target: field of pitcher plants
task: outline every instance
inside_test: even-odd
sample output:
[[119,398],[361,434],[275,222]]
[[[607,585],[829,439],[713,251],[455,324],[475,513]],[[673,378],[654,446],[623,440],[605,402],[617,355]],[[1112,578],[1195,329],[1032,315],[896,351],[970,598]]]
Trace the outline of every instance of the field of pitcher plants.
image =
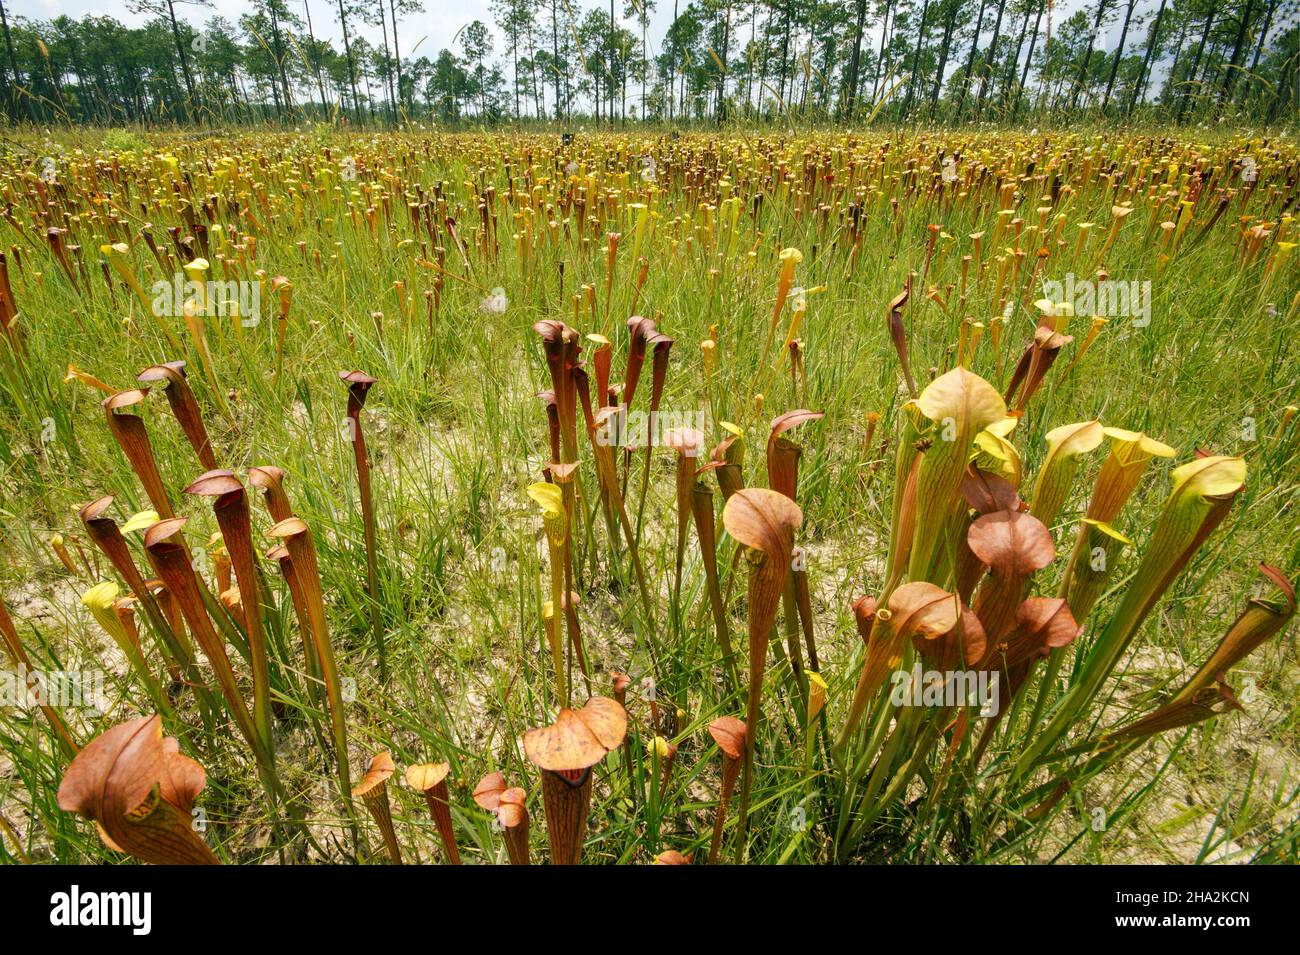
[[1295,862],[1300,854],[1300,667],[1292,627],[1300,562],[1300,147],[1292,138],[1202,131],[1175,136],[1063,130],[771,134],[272,132],[226,135],[159,133],[107,145],[91,133],[24,134],[0,144],[0,855],[7,863],[690,864],[1125,862]]

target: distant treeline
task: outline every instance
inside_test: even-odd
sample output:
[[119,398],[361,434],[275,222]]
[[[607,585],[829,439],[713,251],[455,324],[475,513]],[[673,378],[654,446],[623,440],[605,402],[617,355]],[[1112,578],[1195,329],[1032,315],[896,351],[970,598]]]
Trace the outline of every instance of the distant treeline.
[[[673,0],[672,21],[661,37],[648,33],[656,0],[624,0],[585,7],[577,0],[492,0],[493,26],[473,20],[438,54],[396,56],[400,38],[421,34],[422,0],[315,0],[252,0],[238,24],[214,15],[197,27],[176,10],[206,6],[206,0],[127,0],[150,20],[131,28],[108,16],[41,21],[12,16],[0,1],[4,51],[0,71],[0,103],[9,122],[121,124],[345,122],[358,127],[427,119],[481,123],[584,117],[603,122],[854,121],[1015,122],[1030,117],[1146,118],[1167,123],[1294,121],[1300,108],[1300,0],[1097,0],[1080,4],[1023,0]],[[341,47],[316,35],[326,16],[341,28]],[[382,26],[380,43],[366,40],[357,30]]]

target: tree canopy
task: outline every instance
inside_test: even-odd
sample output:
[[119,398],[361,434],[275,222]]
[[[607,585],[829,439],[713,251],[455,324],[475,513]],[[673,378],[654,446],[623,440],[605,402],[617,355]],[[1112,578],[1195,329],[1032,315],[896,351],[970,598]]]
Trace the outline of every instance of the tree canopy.
[[[474,20],[460,30],[452,47],[435,52],[403,49],[398,39],[420,29],[422,0],[359,0],[251,1],[237,23],[212,14],[205,0],[130,0],[130,8],[148,19],[130,27],[110,16],[37,20],[12,15],[1,1],[0,105],[8,122],[124,124],[336,122],[368,127],[422,120],[481,123],[583,117],[602,122],[841,121],[988,121],[1012,123],[1034,116],[1149,117],[1180,124],[1242,120],[1261,123],[1294,122],[1300,110],[1300,0],[1089,0],[1066,6],[1033,0],[673,0],[666,30],[654,31],[655,0],[583,4],[567,0],[492,0],[492,24]],[[341,28],[342,44],[320,36],[318,27],[331,20]]]

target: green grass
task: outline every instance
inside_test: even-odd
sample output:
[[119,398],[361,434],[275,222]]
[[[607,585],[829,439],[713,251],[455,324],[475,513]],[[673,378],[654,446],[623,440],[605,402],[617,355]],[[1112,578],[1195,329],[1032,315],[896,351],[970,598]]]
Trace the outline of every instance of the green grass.
[[[81,533],[73,507],[112,493],[122,518],[149,505],[103,423],[99,393],[62,378],[69,363],[121,389],[151,363],[185,357],[222,466],[280,465],[294,509],[315,531],[333,640],[344,676],[356,684],[347,712],[354,780],[380,749],[397,762],[451,761],[453,813],[466,862],[497,862],[502,843],[468,795],[481,774],[499,768],[530,792],[535,860],[546,856],[539,782],[518,738],[554,718],[553,685],[537,612],[549,579],[540,521],[523,491],[548,459],[545,408],[533,395],[550,384],[533,322],[556,317],[614,340],[614,381],[621,379],[632,290],[628,218],[565,230],[524,268],[515,245],[507,172],[554,178],[570,157],[590,169],[636,172],[646,150],[658,156],[661,219],[642,253],[651,263],[637,309],[675,339],[663,408],[710,413],[707,447],[721,440],[720,418],[748,428],[747,484],[761,484],[766,421],[795,406],[822,410],[826,419],[803,427],[799,499],[832,729],[848,706],[861,657],[849,603],[882,587],[901,381],[883,312],[910,272],[924,269],[928,222],[947,232],[926,281],[947,297],[978,230],[991,236],[998,206],[991,181],[966,198],[922,194],[939,148],[959,148],[962,173],[985,157],[1023,190],[1017,213],[1031,226],[1055,175],[1079,185],[1084,159],[1224,164],[1261,147],[1217,136],[1209,145],[1064,132],[1033,140],[956,132],[894,135],[888,155],[915,158],[928,177],[898,208],[868,196],[860,252],[850,265],[843,196],[825,220],[758,179],[745,185],[736,257],[704,249],[702,200],[739,155],[782,158],[801,182],[805,150],[844,183],[849,150],[868,162],[884,148],[884,135],[799,139],[583,137],[566,150],[557,136],[255,135],[216,140],[166,136],[152,142],[212,190],[203,163],[238,156],[268,196],[243,203],[259,269],[294,282],[282,380],[274,381],[274,320],[236,334],[230,322],[208,319],[209,342],[231,415],[222,417],[182,322],[172,322],[189,353],[177,356],[119,282],[109,294],[98,263],[107,206],[54,200],[53,214],[80,246],[89,288],[73,289],[30,218],[40,155],[52,153],[70,193],[89,195],[93,136],[23,142],[0,155],[0,189],[11,190],[21,228],[0,220],[28,354],[17,362],[5,344],[0,395],[0,583],[32,657],[68,668],[100,666],[108,642],[75,599],[93,581],[68,579],[47,540]],[[1261,188],[1195,241],[1214,205],[1204,202],[1176,254],[1162,265],[1144,190],[1103,264],[1114,279],[1151,280],[1151,326],[1115,318],[1071,369],[1089,319],[1075,317],[1068,346],[1014,436],[1032,476],[1051,427],[1092,417],[1162,439],[1186,462],[1196,449],[1248,456],[1249,480],[1231,514],[1141,630],[1105,724],[1142,711],[1207,656],[1248,596],[1258,560],[1298,570],[1296,428],[1277,438],[1284,407],[1300,396],[1293,300],[1300,288],[1294,253],[1264,288],[1260,276],[1269,247],[1248,267],[1236,259],[1239,214],[1276,223],[1300,155],[1287,140],[1261,166]],[[1258,691],[1247,710],[1160,740],[1074,794],[1027,840],[996,850],[1000,829],[976,800],[930,831],[891,811],[839,859],[931,861],[1161,861],[1174,833],[1197,832],[1185,861],[1204,861],[1230,839],[1240,858],[1295,859],[1299,742],[1294,651],[1288,638],[1268,645],[1244,664]],[[633,779],[616,753],[597,771],[585,862],[644,862],[668,847],[707,856],[720,757],[703,727],[715,716],[744,710],[725,690],[693,534],[679,606],[669,607],[675,532],[671,451],[653,453],[642,548],[658,607],[660,706],[682,708],[671,789],[650,797],[649,703],[630,705]],[[823,761],[805,797],[803,742],[786,663],[771,659],[748,850],[749,862],[816,862],[833,858],[838,792]],[[21,844],[0,836],[0,859],[66,862],[121,859],[53,801],[63,767],[39,713],[0,712],[0,809]],[[354,846],[332,790],[327,717],[302,691],[301,646],[281,580],[268,564],[278,604],[281,770],[330,860],[382,861],[382,845],[368,817]],[[206,840],[224,861],[317,858],[300,839],[276,845],[251,756],[230,731],[204,738],[189,694],[170,733],[208,770]],[[583,623],[595,692],[609,695],[609,669],[649,672],[639,603],[581,543]],[[436,274],[416,263],[428,236],[413,232],[402,193],[444,182],[461,240],[474,245],[478,192],[494,188],[499,256],[446,249],[447,278],[430,335],[424,296]],[[339,371],[357,368],[377,377],[362,418],[374,466],[380,595],[391,677],[381,683],[371,637],[360,509]],[[761,414],[750,396],[775,293],[777,249],[802,249],[796,284],[818,287],[801,330],[808,376],[795,394],[784,358],[764,380]],[[925,299],[918,285],[904,313],[919,384],[951,365],[961,317],[987,322],[997,311],[990,274],[959,315]],[[162,473],[194,545],[216,530],[208,503],[178,493],[202,470],[158,394],[143,411]],[[1118,200],[1093,180],[1087,194],[1064,199],[1066,245],[1049,259],[1047,277],[1089,272]],[[298,218],[287,186],[308,179],[327,149],[360,165],[352,215],[337,196],[312,193]],[[96,181],[135,234],[147,218],[160,245],[180,218],[168,184],[162,206],[141,210],[141,177],[125,196],[103,166]],[[1019,306],[1003,327],[999,362],[986,331],[971,368],[999,386],[1033,333],[1035,314]],[[422,798],[392,779],[398,836],[411,858],[439,858]],[[70,717],[83,739],[150,706],[122,666],[108,674],[109,714]],[[1156,462],[1120,521],[1132,536],[1150,527],[1168,490],[1168,462]],[[1102,455],[1090,455],[1053,536],[1063,551]],[[605,302],[605,231],[622,231],[613,300]],[[733,639],[744,646],[744,581],[737,579],[729,609]],[[165,276],[140,242],[131,253],[145,287]],[[586,282],[595,287],[596,317],[573,318],[572,296]],[[717,326],[717,373],[706,381],[699,343]],[[481,311],[479,302],[498,285],[510,300],[503,315]],[[1098,222],[1089,251],[1073,255],[1079,221]],[[1156,668],[1128,666],[1149,647],[1169,652]],[[697,191],[684,195],[680,163],[699,166]],[[885,415],[870,449],[862,446],[869,412]],[[689,246],[673,219],[684,214],[701,224]],[[1053,594],[1061,560],[1040,574],[1039,593]],[[19,589],[50,604],[45,616],[13,598]],[[1099,626],[1118,602],[1112,593],[1093,614]],[[634,521],[640,457],[628,489]],[[596,487],[587,448],[582,480]],[[412,296],[407,317],[393,282]],[[731,545],[718,558],[727,585]],[[255,504],[255,533],[271,525]],[[766,190],[756,219],[748,196]],[[649,397],[649,360],[637,394]],[[377,240],[364,220],[375,204]],[[235,222],[224,200],[217,221]],[[603,557],[603,523],[592,545]]]

